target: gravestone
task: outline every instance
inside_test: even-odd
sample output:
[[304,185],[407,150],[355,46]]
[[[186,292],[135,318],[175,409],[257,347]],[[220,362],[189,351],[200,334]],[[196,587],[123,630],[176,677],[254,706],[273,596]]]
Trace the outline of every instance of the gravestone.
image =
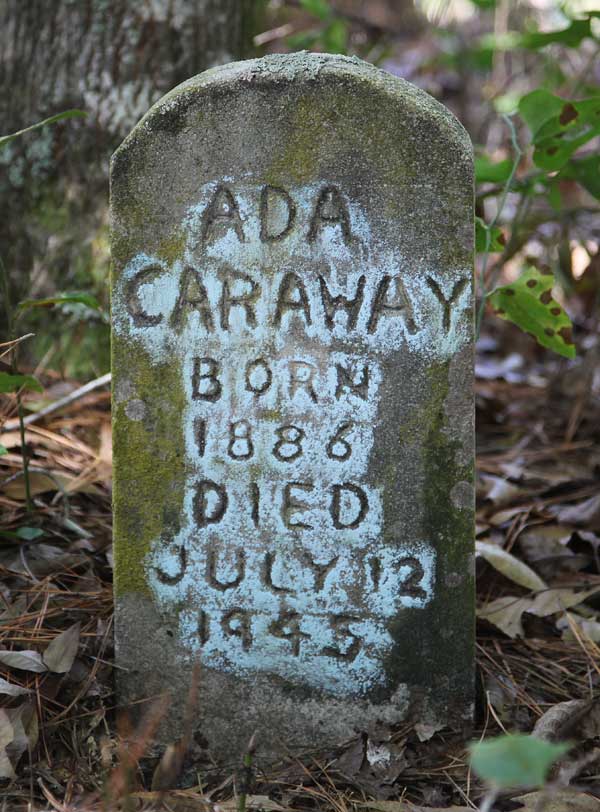
[[272,56],[210,70],[179,86],[154,106],[113,156],[112,171],[115,579],[118,690],[123,705],[168,691],[173,699],[161,735],[166,742],[179,734],[194,662],[199,661],[198,741],[221,762],[235,759],[256,729],[261,757],[338,743],[378,722],[459,723],[470,717],[474,691],[472,289],[473,185],[470,139],[450,113],[422,91],[354,58],[300,53]]

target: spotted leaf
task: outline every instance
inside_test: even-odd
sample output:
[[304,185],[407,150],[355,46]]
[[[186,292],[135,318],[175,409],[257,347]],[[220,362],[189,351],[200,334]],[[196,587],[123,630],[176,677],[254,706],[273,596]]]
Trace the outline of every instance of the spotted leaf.
[[572,324],[564,309],[551,297],[554,278],[551,272],[542,272],[530,266],[516,281],[508,285],[497,288],[488,295],[488,299],[496,314],[505,319],[512,322],[536,339],[538,343],[565,357],[574,358],[576,353],[572,338]]
[[519,112],[531,131],[533,144],[535,148],[533,158],[536,165],[548,171],[560,170],[579,148],[600,134],[600,95],[581,100],[569,100],[554,95],[545,89],[538,89],[521,98],[519,105]]

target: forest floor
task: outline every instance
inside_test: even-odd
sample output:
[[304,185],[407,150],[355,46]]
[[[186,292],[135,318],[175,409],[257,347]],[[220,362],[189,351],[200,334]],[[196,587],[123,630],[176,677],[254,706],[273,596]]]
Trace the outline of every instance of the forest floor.
[[[480,340],[477,364],[478,452],[477,572],[478,576],[478,701],[476,723],[471,733],[415,725],[370,731],[329,753],[285,760],[268,774],[254,773],[246,790],[245,809],[318,809],[399,812],[417,807],[479,807],[486,789],[469,772],[468,743],[507,731],[532,732],[545,739],[568,739],[573,747],[553,770],[551,789],[555,809],[600,810],[600,706],[595,700],[600,679],[600,454],[598,340],[592,333],[579,338],[583,351],[574,363],[547,354],[507,324]],[[0,600],[0,776],[0,810],[50,809],[68,812],[105,809],[240,810],[241,773],[198,764],[190,753],[182,766],[177,746],[160,763],[143,757],[161,710],[153,704],[141,729],[135,730],[116,711],[113,691],[110,400],[106,385],[26,428],[34,512],[26,513],[20,438],[13,401],[6,397],[0,411],[1,441],[9,452],[0,457]],[[494,809],[541,809],[539,792],[524,797],[523,790],[498,796]],[[46,386],[44,401],[54,401],[80,385],[37,371]],[[178,773],[194,774],[195,786],[176,790]]]

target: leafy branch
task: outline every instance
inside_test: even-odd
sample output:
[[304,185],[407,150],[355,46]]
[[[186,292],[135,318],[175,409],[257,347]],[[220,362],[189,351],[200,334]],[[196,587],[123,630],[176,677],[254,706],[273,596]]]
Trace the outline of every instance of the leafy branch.
[[[476,321],[476,336],[479,337],[482,322],[486,306],[486,299],[488,291],[486,284],[487,268],[494,234],[503,211],[523,154],[518,142],[516,131],[512,120],[507,116],[502,116],[509,127],[514,156],[508,177],[503,189],[494,218],[489,225],[485,226],[485,239],[480,276],[480,284],[481,300],[478,310]],[[493,287],[500,270],[498,267],[490,281],[490,287]]]

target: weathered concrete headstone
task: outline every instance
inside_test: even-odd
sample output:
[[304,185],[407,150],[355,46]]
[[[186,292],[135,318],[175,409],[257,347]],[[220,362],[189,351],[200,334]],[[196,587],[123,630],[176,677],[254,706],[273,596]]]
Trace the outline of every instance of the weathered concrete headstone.
[[174,698],[164,737],[176,735],[194,661],[201,662],[198,720],[203,742],[217,758],[232,760],[257,729],[263,755],[335,743],[378,720],[390,723],[406,718],[454,722],[470,717],[473,694],[473,628],[472,159],[469,138],[450,113],[423,92],[356,59],[296,53],[234,64],[205,73],[176,88],[153,107],[115,154],[112,167],[116,626],[120,699],[124,703],[169,690]]

